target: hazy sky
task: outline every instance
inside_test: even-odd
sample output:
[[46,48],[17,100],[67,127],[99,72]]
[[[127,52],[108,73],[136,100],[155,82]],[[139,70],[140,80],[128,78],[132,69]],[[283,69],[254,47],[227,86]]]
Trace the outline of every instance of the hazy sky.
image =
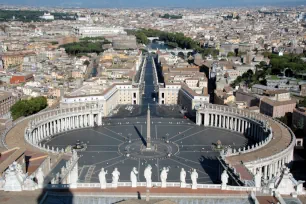
[[0,0],[0,3],[7,4],[32,5],[30,6],[49,6],[80,7],[97,7],[101,8],[106,7],[194,7],[207,7],[230,6],[250,6],[259,5],[257,6],[266,5],[292,5],[292,6],[304,4],[306,5],[306,0]]

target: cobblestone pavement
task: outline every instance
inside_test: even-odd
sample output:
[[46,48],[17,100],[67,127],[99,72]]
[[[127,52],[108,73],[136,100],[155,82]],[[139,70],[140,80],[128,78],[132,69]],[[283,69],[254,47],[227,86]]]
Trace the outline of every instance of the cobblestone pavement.
[[[146,157],[145,153],[141,151],[141,140],[146,138],[147,134],[146,129],[146,121],[145,117],[138,117],[136,118],[108,118],[103,121],[103,126],[99,127],[77,130],[65,133],[49,139],[45,144],[60,148],[65,148],[69,145],[74,145],[77,139],[87,144],[87,150],[78,153],[82,156],[79,162],[79,173],[81,182],[98,182],[98,174],[103,166],[108,171],[107,180],[111,183],[111,173],[116,166],[121,173],[119,181],[129,181],[129,174],[134,166],[139,170],[138,181],[145,181],[142,173],[149,163],[152,167],[152,180],[158,182],[160,171],[163,167],[170,167],[170,171],[168,177],[168,182],[179,182],[179,176],[181,168],[184,168],[187,172],[194,168],[198,170],[199,176],[198,183],[218,183],[219,177],[219,163],[216,157],[220,154],[212,149],[214,143],[220,140],[223,145],[230,145],[235,148],[245,146],[249,140],[242,135],[237,133],[220,129],[203,127],[196,125],[188,119],[168,118],[151,118],[151,138],[153,142],[156,141],[161,142],[165,148],[156,148],[160,151],[168,151],[158,155],[171,153],[170,157],[161,158],[158,156],[153,156]],[[186,181],[190,182],[190,174],[187,173]],[[170,145],[174,145],[178,147],[178,151],[174,148]],[[131,148],[119,148],[125,145]],[[127,156],[127,154],[133,155],[133,158]]]

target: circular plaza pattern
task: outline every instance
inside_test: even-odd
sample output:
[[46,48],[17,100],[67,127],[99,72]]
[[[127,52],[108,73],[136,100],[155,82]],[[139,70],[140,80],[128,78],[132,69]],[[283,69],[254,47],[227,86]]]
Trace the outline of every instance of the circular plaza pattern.
[[129,158],[134,159],[145,159],[152,160],[161,159],[165,159],[174,155],[179,152],[179,147],[176,143],[172,142],[163,139],[157,138],[159,139],[153,139],[151,142],[152,147],[148,149],[147,146],[145,139],[142,137],[141,139],[131,140],[127,142],[120,144],[118,148],[120,154],[124,155]]
[[[135,167],[139,170],[138,181],[145,181],[143,175],[144,169],[148,165],[152,166],[152,181],[159,183],[160,170],[164,167],[169,167],[170,170],[167,181],[178,184],[180,169],[184,168],[188,173],[192,169],[197,169],[199,174],[198,183],[202,184],[219,183],[221,172],[224,168],[233,172],[232,175],[243,181],[251,181],[256,173],[261,171],[264,180],[270,179],[281,172],[282,167],[292,161],[295,142],[295,136],[287,126],[280,122],[264,115],[230,107],[207,104],[197,111],[195,123],[181,117],[171,116],[168,106],[159,106],[154,112],[152,108],[153,117],[151,119],[151,140],[158,148],[153,149],[157,151],[144,151],[147,127],[145,113],[140,109],[127,118],[121,115],[116,115],[109,118],[103,118],[100,109],[96,107],[85,107],[51,110],[17,121],[6,135],[7,144],[10,148],[17,147],[29,148],[34,151],[41,151],[46,152],[50,155],[71,155],[71,150],[68,146],[74,146],[78,143],[86,147],[79,152],[78,166],[72,173],[78,172],[78,184],[99,183],[98,174],[103,167],[109,172],[106,176],[107,182],[112,182],[111,173],[116,166],[121,173],[120,182],[124,185],[128,184],[131,170]],[[227,147],[220,152],[215,150],[221,141],[221,147]],[[190,174],[187,173],[186,182],[190,183]],[[160,112],[171,118],[162,118]],[[170,110],[177,113],[173,106]],[[69,179],[63,182],[69,184]]]
[[[242,134],[217,128],[199,126],[187,119],[169,118],[151,118],[151,128],[152,150],[147,151],[145,146],[147,131],[146,117],[141,117],[137,118],[125,118],[121,119],[109,118],[103,119],[103,126],[74,130],[55,135],[48,139],[43,141],[44,144],[60,149],[65,148],[69,145],[74,145],[77,139],[87,144],[87,150],[78,153],[81,157],[79,161],[79,182],[90,183],[95,183],[99,182],[98,175],[102,167],[108,171],[107,180],[111,182],[111,173],[115,167],[120,171],[120,182],[126,182],[130,181],[130,173],[133,167],[136,167],[139,172],[138,177],[138,181],[145,182],[143,171],[149,163],[152,167],[152,180],[156,182],[160,182],[159,174],[162,167],[169,167],[170,171],[168,177],[168,182],[180,182],[179,177],[181,168],[185,168],[186,172],[196,169],[199,174],[198,182],[207,184],[218,182],[221,169],[217,158],[221,153],[218,151],[214,150],[214,145],[219,139],[224,146],[230,146],[233,148],[241,148],[253,143]],[[191,182],[189,172],[185,181]]]

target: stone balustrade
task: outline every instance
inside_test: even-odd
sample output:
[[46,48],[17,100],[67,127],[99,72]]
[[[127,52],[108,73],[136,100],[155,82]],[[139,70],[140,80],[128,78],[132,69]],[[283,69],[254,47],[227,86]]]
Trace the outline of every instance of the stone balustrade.
[[51,184],[70,184],[70,188],[76,188],[77,184],[78,176],[78,160],[79,158],[76,151],[73,151],[71,158],[69,159],[61,169],[59,173],[58,171],[55,176],[51,181]]

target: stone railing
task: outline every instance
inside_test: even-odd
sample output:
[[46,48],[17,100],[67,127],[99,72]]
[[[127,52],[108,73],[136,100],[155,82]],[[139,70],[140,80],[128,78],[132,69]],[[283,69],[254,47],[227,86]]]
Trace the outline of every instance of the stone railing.
[[[233,156],[241,154],[249,153],[250,152],[255,151],[263,147],[269,143],[273,138],[272,133],[270,133],[268,137],[262,141],[258,143],[254,144],[251,147],[251,145],[247,147],[239,148],[236,150],[237,149],[232,149],[232,152],[226,152],[226,155],[224,152],[224,156]],[[223,152],[220,153],[223,154]]]
[[[228,186],[227,185],[226,190],[239,191],[252,191],[257,189],[253,187],[239,186]],[[221,189],[221,184],[197,184],[197,188],[200,189]],[[77,188],[101,188],[100,183],[77,183]],[[167,188],[169,187],[173,187],[180,188],[180,182],[167,182]],[[131,182],[118,182],[118,187],[131,187]],[[161,182],[152,182],[153,189],[155,187],[161,187]],[[146,182],[137,182],[137,187],[146,187]],[[112,187],[111,183],[107,183],[106,188],[112,188]],[[192,187],[191,184],[186,184],[186,187],[184,188],[190,188]]]
[[9,131],[15,126],[13,124],[12,126],[5,129],[5,130],[1,135],[1,142],[2,146],[6,149],[8,149],[8,147],[5,142],[6,136]]
[[289,152],[293,150],[295,145],[295,138],[294,134],[290,128],[286,125],[280,121],[275,119],[272,119],[276,122],[279,123],[287,128],[291,136],[291,140],[287,147],[282,151],[269,157],[268,157],[261,159],[256,160],[251,162],[246,163],[246,165],[255,164],[259,162],[261,163],[270,162],[286,156]]
[[60,171],[56,173],[55,177],[51,180],[51,184],[67,184],[76,185],[78,177],[78,165],[77,163],[79,158],[76,151],[73,151],[71,158],[67,161],[66,160],[65,166],[62,167]]

